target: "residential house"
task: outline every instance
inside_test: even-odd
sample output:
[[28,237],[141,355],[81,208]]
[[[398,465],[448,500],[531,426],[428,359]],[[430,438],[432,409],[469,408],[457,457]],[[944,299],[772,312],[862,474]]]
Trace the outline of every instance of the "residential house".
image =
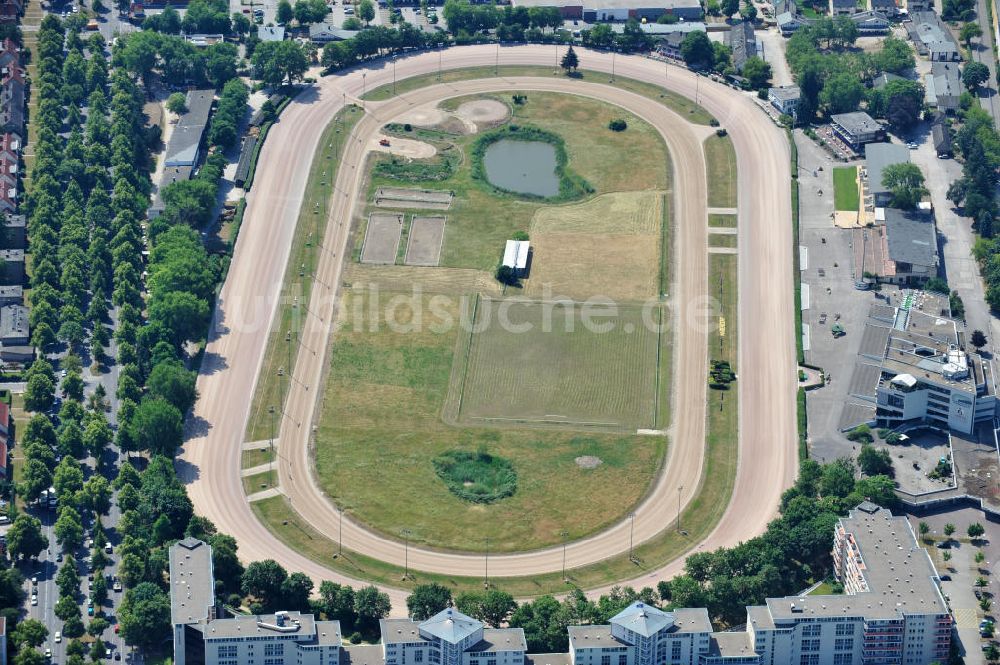
[[309,37],[312,42],[318,44],[324,44],[335,41],[342,41],[351,39],[358,34],[358,31],[348,30],[342,29],[331,24],[321,23],[309,25]]
[[831,16],[835,16],[844,15],[849,16],[857,12],[857,7],[856,0],[829,0],[829,12]]
[[882,72],[875,77],[872,82],[873,87],[879,90],[885,87],[890,82],[896,80],[908,80],[904,77],[888,72]]
[[19,304],[0,306],[0,361],[7,362],[27,362],[33,358],[34,350],[30,345],[30,337],[28,317],[30,312],[26,306]]
[[962,58],[960,48],[952,36],[950,31],[934,11],[919,11],[911,14],[911,21],[906,23],[908,33],[918,53],[934,61],[959,62]]
[[887,16],[895,16],[899,10],[896,0],[869,0],[869,10],[882,13]]
[[748,58],[759,54],[759,48],[756,38],[753,24],[748,21],[742,21],[730,28],[726,35],[726,43],[730,47],[732,63],[737,72],[742,73],[744,65]]
[[23,0],[0,0],[0,23],[17,23],[23,13]]
[[783,86],[781,87],[773,87],[768,90],[768,99],[772,106],[782,114],[792,116],[793,120],[797,118],[797,110],[801,97],[801,92],[798,86]]
[[23,137],[25,118],[25,90],[24,71],[21,67],[19,53],[16,46],[12,40],[5,39],[0,50],[0,106],[0,131],[10,132]]
[[24,215],[16,214],[7,214],[5,217],[6,224],[0,233],[0,247],[11,249],[26,249],[26,219]]
[[863,11],[851,15],[850,17],[857,27],[860,35],[871,35],[888,34],[890,27],[890,22],[885,14],[879,11]]
[[0,249],[0,265],[3,269],[0,284],[7,285],[22,285],[25,278],[25,274],[24,251],[17,249]]
[[656,50],[666,57],[677,60],[682,59],[681,46],[686,35],[685,33],[670,33],[657,40]]
[[932,138],[933,144],[937,157],[941,159],[951,158],[953,155],[953,141],[950,128],[945,122],[935,122],[932,127]]
[[776,23],[783,37],[789,37],[801,27],[807,25],[809,21],[791,12],[787,11],[777,15],[776,19]]
[[[7,665],[7,626],[6,617],[0,615],[0,665]],[[0,548],[0,552],[2,552],[4,548]],[[6,468],[6,462],[5,464],[5,470]]]
[[871,143],[864,146],[865,164],[865,170],[867,174],[867,181],[865,187],[865,194],[872,197],[872,204],[877,207],[885,207],[891,203],[892,195],[888,188],[882,184],[884,171],[889,165],[910,162],[910,150],[902,145],[891,143]]
[[931,63],[931,71],[924,76],[925,92],[925,104],[943,113],[953,113],[958,110],[960,97],[964,89],[961,80],[961,74],[958,62],[936,61]]
[[285,28],[281,26],[272,26],[258,26],[257,33],[258,39],[262,42],[269,42],[273,41],[278,42],[283,41],[285,37]]
[[837,136],[853,149],[858,150],[865,144],[883,140],[885,136],[885,131],[882,125],[877,122],[867,113],[860,111],[831,115],[831,126]]
[[0,306],[11,304],[21,304],[23,301],[23,286],[19,285],[9,285],[5,286],[0,286]]

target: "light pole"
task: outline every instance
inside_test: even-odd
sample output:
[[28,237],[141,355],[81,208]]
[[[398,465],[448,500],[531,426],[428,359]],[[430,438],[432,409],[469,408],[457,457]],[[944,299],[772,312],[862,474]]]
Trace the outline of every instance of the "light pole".
[[442,47],[439,46],[439,63],[437,79],[440,83],[441,78],[442,66],[442,55],[443,51]]
[[291,359],[291,351],[292,333],[290,329],[286,333],[286,337],[287,361],[286,365],[289,379],[287,383],[286,394],[287,395],[288,388],[290,388],[290,382],[293,371]]
[[495,76],[498,76],[499,54],[499,47],[500,45],[499,40],[496,45],[496,49],[495,70]]
[[683,489],[683,485],[678,487],[677,522],[677,528],[679,534],[681,531],[681,493]]
[[566,557],[567,543],[566,539],[568,536],[568,532],[562,531],[560,535],[563,539],[563,546],[562,569],[562,575],[564,583],[568,583],[568,579],[566,575]]
[[342,555],[342,548],[343,540],[342,542],[343,530],[343,515],[344,511],[342,507],[338,509],[339,516],[338,539],[338,551],[337,555],[338,557]]
[[395,55],[392,59],[393,81],[393,96],[397,95],[396,94],[396,58]]
[[613,83],[615,82],[615,72],[616,52],[612,50],[612,69],[610,82]]
[[484,584],[484,588],[489,588],[488,571],[489,545],[489,538],[486,538],[485,561],[485,569]]
[[406,529],[402,529],[402,534],[404,537],[404,574],[403,579],[405,580],[409,578],[408,569],[408,541],[411,534],[410,530]]
[[558,73],[559,65],[559,47],[557,43],[555,46],[555,65],[553,73],[556,74]]
[[367,72],[362,72],[363,85],[362,104],[363,110],[365,107],[366,85],[366,80]]
[[634,528],[635,512],[629,514],[630,522],[629,554],[629,559],[634,562],[635,558],[633,554],[634,532]]
[[[270,415],[271,425],[271,435],[269,441],[270,456],[271,460],[270,461],[273,466],[276,462],[274,447],[274,432],[275,424],[274,426],[275,407],[272,405],[267,408]],[[273,469],[272,465],[272,471],[271,486],[274,487]]]

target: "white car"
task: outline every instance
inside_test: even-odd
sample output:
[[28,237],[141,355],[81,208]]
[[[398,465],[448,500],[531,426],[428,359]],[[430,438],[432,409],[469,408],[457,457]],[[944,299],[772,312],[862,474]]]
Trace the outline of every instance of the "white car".
[[51,649],[47,647],[46,646],[45,652],[44,654],[46,659],[50,659],[51,657]]
[[61,632],[57,631],[54,636],[54,641],[59,644],[62,640]]
[[31,600],[31,605],[33,606],[37,606],[38,604],[38,600],[37,595],[32,595]]

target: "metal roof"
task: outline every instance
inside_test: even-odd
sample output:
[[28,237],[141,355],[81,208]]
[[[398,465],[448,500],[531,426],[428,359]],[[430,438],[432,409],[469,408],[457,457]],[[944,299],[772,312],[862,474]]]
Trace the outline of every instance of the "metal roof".
[[673,614],[665,612],[642,602],[635,602],[612,618],[611,623],[625,628],[645,637],[649,637],[664,629],[671,627],[674,622]]
[[933,216],[917,211],[906,211],[890,208],[885,209],[889,259],[897,263],[907,263],[920,266],[937,266],[937,245],[936,230]]
[[214,90],[205,89],[188,91],[186,98],[186,105],[188,110],[179,120],[173,131],[166,152],[165,167],[194,166],[197,161],[199,147],[203,133],[207,125],[211,108],[214,98]]
[[884,169],[890,165],[900,163],[906,163],[910,161],[909,149],[902,145],[889,143],[874,143],[866,145],[864,150],[868,177],[867,189],[874,194],[883,194],[889,191],[882,183]]
[[482,623],[452,608],[446,608],[433,617],[420,624],[420,630],[451,644],[456,644],[484,628]]

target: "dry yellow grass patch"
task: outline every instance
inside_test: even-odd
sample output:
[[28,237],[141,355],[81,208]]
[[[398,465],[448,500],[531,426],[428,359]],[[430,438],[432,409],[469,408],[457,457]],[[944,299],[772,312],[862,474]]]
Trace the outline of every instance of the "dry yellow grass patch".
[[525,283],[525,295],[533,297],[567,297],[582,300],[595,296],[603,296],[617,300],[640,300],[657,295],[661,241],[662,197],[660,191],[620,192],[600,196],[582,204],[543,208],[536,212],[531,228],[533,254],[530,278]]

